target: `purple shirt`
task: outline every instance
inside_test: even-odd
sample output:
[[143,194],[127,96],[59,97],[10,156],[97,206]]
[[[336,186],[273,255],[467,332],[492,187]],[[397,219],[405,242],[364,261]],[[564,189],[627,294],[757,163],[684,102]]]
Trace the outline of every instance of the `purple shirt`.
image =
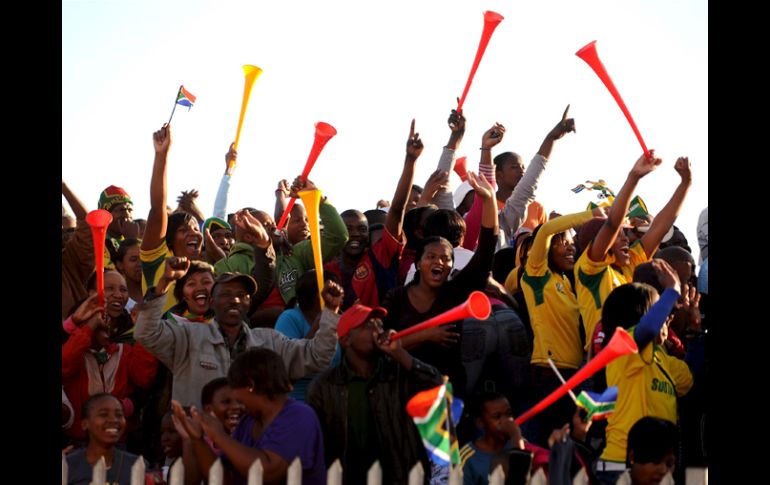
[[[299,456],[303,470],[302,485],[326,485],[326,470],[324,460],[323,439],[320,424],[316,415],[312,408],[304,403],[289,398],[279,413],[263,432],[256,441],[252,436],[252,430],[254,423],[254,418],[248,415],[243,416],[233,433],[232,437],[240,443],[246,446],[257,449],[268,450],[279,455],[290,465],[295,458]],[[235,471],[235,485],[247,485],[247,479]],[[222,454],[222,462],[225,467],[235,470],[228,458]]]

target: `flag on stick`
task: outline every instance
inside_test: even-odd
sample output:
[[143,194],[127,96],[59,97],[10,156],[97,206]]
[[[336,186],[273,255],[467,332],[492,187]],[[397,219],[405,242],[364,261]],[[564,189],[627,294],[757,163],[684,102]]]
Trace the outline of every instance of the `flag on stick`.
[[175,111],[176,105],[180,105],[188,107],[188,111],[193,105],[196,99],[196,97],[186,90],[183,85],[180,85],[176,99],[168,123],[170,123],[173,117]]
[[413,418],[431,460],[440,466],[455,465],[460,464],[459,449],[454,423],[460,419],[464,402],[452,396],[452,387],[445,376],[445,383],[439,386],[416,394],[407,404],[407,413]]

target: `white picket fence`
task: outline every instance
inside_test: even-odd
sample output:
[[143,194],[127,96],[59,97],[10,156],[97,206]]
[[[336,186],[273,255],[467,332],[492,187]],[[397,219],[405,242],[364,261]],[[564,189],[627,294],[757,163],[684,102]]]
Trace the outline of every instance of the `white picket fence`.
[[[687,468],[686,473],[686,485],[708,485],[708,468]],[[299,458],[296,458],[288,468],[286,485],[302,485],[302,468]],[[139,457],[132,467],[131,474],[131,485],[145,485],[145,467],[143,458]],[[182,460],[177,460],[170,470],[168,485],[184,485],[184,469]],[[260,460],[256,460],[250,468],[248,475],[248,485],[263,485],[263,468]],[[337,459],[327,471],[327,485],[342,485],[342,465]],[[209,485],[223,485],[223,468],[221,462],[218,458],[209,471]],[[106,466],[103,456],[93,468],[92,483],[97,484],[106,484]],[[378,460],[370,468],[367,475],[367,485],[382,485],[382,470]],[[410,471],[408,485],[422,485],[424,478],[424,472],[421,463],[417,463]],[[453,468],[449,476],[448,485],[462,485],[463,481],[462,468]],[[539,469],[529,480],[529,485],[547,485],[548,481],[543,470]],[[504,485],[504,475],[501,465],[490,476],[489,485]],[[65,456],[62,454],[62,485],[67,485],[68,470]],[[589,483],[584,471],[580,472],[573,481],[573,485],[583,485]]]

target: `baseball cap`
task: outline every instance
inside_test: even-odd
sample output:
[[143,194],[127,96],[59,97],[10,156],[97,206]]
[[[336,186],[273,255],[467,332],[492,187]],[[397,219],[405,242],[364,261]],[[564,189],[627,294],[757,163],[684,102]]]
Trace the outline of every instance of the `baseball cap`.
[[337,331],[338,337],[342,337],[348,334],[351,330],[363,325],[369,318],[384,318],[387,314],[387,309],[380,307],[372,308],[359,304],[355,304],[343,313],[341,316],[337,326]]

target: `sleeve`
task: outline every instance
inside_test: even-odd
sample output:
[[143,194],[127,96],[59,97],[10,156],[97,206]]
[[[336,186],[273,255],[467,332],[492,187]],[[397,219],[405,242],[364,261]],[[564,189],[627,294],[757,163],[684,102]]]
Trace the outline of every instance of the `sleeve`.
[[612,256],[608,253],[603,261],[593,261],[589,256],[590,248],[593,243],[592,240],[582,253],[575,266],[576,275],[578,269],[586,275],[599,275],[604,273],[612,261]]
[[[441,188],[434,196],[431,202],[436,205],[441,209],[445,209],[454,210],[454,202],[452,193],[445,189]],[[451,172],[453,168],[455,160],[455,151],[444,146],[436,169],[444,171]]]
[[219,260],[214,266],[217,274],[221,274],[225,272],[237,272],[243,274],[250,275],[254,267],[255,262],[254,253],[254,246],[243,242],[236,242],[230,251],[229,255]]
[[147,301],[137,304],[138,315],[134,330],[134,337],[143,347],[174,372],[189,355],[189,338],[186,330],[183,326],[172,323],[162,318],[165,294]]
[[62,347],[62,380],[69,379],[78,374],[83,366],[83,354],[87,351],[91,344],[93,330],[87,325],[83,325],[74,332]]
[[511,195],[506,201],[502,211],[502,218],[500,221],[500,228],[504,233],[507,240],[511,239],[525,218],[527,207],[535,198],[535,191],[540,177],[545,169],[548,160],[537,153],[531,161],[524,174]]
[[131,346],[125,346],[131,349],[129,354],[128,371],[129,376],[134,385],[143,389],[149,389],[154,382],[156,377],[158,360],[138,342]]
[[276,255],[272,244],[265,249],[259,248],[254,248],[254,263],[251,275],[255,280],[257,284],[257,291],[252,299],[252,308],[256,308],[267,300],[274,287],[276,272]]
[[260,440],[259,444],[262,449],[270,451],[279,455],[290,464],[297,456],[304,467],[308,467],[323,460],[323,456],[317,456],[318,452],[322,450],[321,441],[320,425],[314,411],[308,406],[295,402],[278,419],[273,421]]
[[225,173],[222,178],[215,199],[213,211],[213,217],[217,217],[224,220],[227,220],[226,208],[227,204],[231,176]]
[[551,240],[554,234],[557,234],[584,223],[592,218],[592,211],[588,210],[579,213],[564,215],[544,224],[538,232],[530,250],[526,265],[527,274],[533,276],[541,276],[548,270],[548,256]]
[[670,356],[667,360],[669,369],[669,373],[676,386],[677,395],[681,397],[688,393],[692,388],[694,380],[692,373],[687,364],[681,360]]
[[71,238],[67,243],[62,253],[62,271],[67,273],[74,281],[80,282],[83,286],[94,269],[93,241],[90,226],[84,221],[78,221],[76,229]]
[[274,328],[278,332],[291,339],[303,339],[306,334],[302,332],[297,320],[297,313],[294,308],[282,312],[279,316]]
[[381,238],[372,248],[373,253],[380,265],[386,268],[390,267],[394,257],[398,256],[400,258],[404,245],[403,241],[397,240],[385,227]]
[[140,257],[142,272],[142,291],[146,292],[148,288],[154,286],[156,280],[165,270],[165,258],[169,255],[169,251],[164,239],[161,243],[157,248],[149,250],[140,250]]
[[286,366],[290,380],[297,380],[309,374],[320,371],[328,367],[335,353],[337,340],[336,329],[340,317],[326,308],[322,313],[319,329],[313,339],[304,339],[292,340],[273,329],[257,328],[251,330],[253,334],[260,335],[256,338],[265,338],[272,342],[273,350],[281,356]]
[[658,301],[643,315],[638,325],[635,327],[633,335],[638,347],[643,349],[656,338],[680,295],[677,291],[671,288],[667,288],[660,297]]
[[468,294],[472,291],[485,288],[491,270],[497,238],[493,233],[495,229],[482,227],[479,238],[479,243],[476,251],[471,259],[468,263],[457,275],[454,279],[444,284],[451,285],[455,289],[460,289],[461,292]]
[[[481,226],[481,222],[483,211],[483,199],[474,196],[474,201],[470,210],[465,216],[466,228],[466,234],[462,245],[464,248],[472,251],[476,249]],[[485,176],[494,189],[497,187],[496,182],[494,165],[480,164],[479,165],[479,172]]]
[[[321,247],[324,263],[331,261],[339,254],[347,242],[348,238],[348,232],[344,222],[335,208],[327,202],[320,203],[319,211],[320,219],[324,226],[324,230],[321,239]],[[310,254],[311,261],[310,266],[312,268],[312,254]]]
[[434,367],[425,363],[418,359],[413,357],[413,363],[408,375],[408,397],[410,398],[421,391],[433,388],[442,384],[443,381],[441,373]]
[[512,269],[506,278],[504,286],[508,292],[512,295],[516,293],[520,290],[519,285],[519,274],[521,267],[519,266]]

